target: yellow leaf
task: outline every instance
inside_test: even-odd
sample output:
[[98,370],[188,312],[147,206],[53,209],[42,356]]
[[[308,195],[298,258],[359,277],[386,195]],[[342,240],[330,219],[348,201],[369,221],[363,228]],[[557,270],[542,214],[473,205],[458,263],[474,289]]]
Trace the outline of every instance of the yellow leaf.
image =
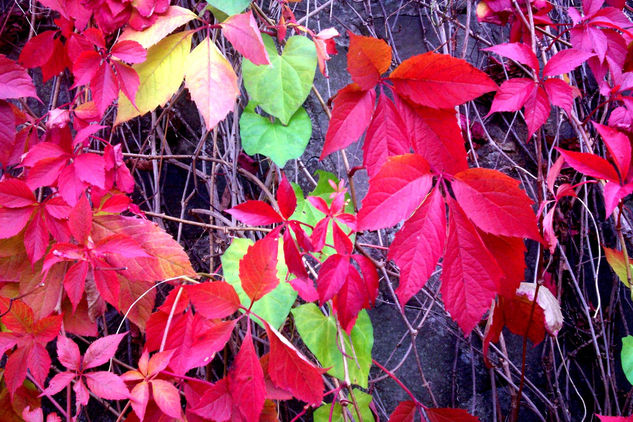
[[145,62],[133,66],[139,75],[140,83],[135,99],[137,108],[135,108],[124,94],[120,93],[118,101],[118,113],[115,121],[116,125],[151,111],[167,102],[179,88],[184,77],[185,69],[185,62],[190,49],[193,30],[171,35],[149,49],[147,53],[147,58]]
[[208,131],[216,126],[233,108],[239,92],[237,77],[230,63],[222,54],[213,42],[207,37],[186,57],[185,84],[200,113],[203,117]]
[[125,30],[119,38],[119,41],[130,40],[138,42],[146,49],[159,42],[177,28],[187,23],[192,20],[198,18],[195,13],[188,9],[176,6],[171,6],[165,14],[159,16],[155,22],[149,27],[142,31],[137,31],[129,27]]

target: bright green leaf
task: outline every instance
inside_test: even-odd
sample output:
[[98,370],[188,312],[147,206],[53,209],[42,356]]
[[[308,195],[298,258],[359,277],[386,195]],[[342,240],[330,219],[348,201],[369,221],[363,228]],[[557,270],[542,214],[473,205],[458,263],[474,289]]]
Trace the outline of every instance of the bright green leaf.
[[139,75],[140,83],[135,99],[137,109],[133,106],[127,97],[121,92],[118,101],[118,111],[115,124],[119,124],[151,111],[167,102],[179,88],[184,78],[186,59],[190,51],[193,31],[175,33],[149,48],[146,61],[133,66]]
[[251,156],[258,153],[268,157],[280,167],[284,167],[288,160],[298,158],[303,154],[311,136],[312,128],[310,119],[304,108],[300,107],[298,111],[293,115],[288,125],[284,126],[278,121],[272,122],[267,118],[257,114],[251,109],[245,109],[240,119],[240,134],[244,151]]
[[622,339],[621,361],[623,370],[629,382],[633,385],[633,336],[627,336]]
[[[330,415],[332,404],[330,403],[324,404],[314,411],[314,422],[327,422],[331,420],[333,422],[341,422],[348,421],[350,418],[343,418],[342,411],[342,407],[338,402],[334,404],[334,409],[332,412],[332,417],[330,420]],[[369,406],[372,400],[372,396],[358,389],[352,389],[357,402],[363,422],[372,422],[375,420],[372,412]],[[354,420],[360,420],[357,415],[354,406],[350,405],[347,407],[347,411],[353,416]]]
[[[337,344],[337,332],[335,320],[333,316],[326,317],[314,303],[308,303],[292,309],[292,311],[297,329],[303,341],[309,349],[316,357],[324,368],[332,367],[328,373],[344,381],[343,356]],[[350,357],[346,357],[351,382],[367,389],[369,372],[372,362],[371,353],[374,341],[372,324],[367,312],[362,310],[351,333],[352,348],[348,336],[343,332],[346,353]],[[353,357],[355,352],[357,362]]]
[[[277,273],[280,283],[276,288],[257,301],[252,307],[252,311],[263,318],[278,330],[284,322],[289,313],[291,308],[295,301],[298,293],[285,281],[287,272],[287,268],[284,260],[281,242],[279,246],[278,269]],[[242,305],[246,307],[250,305],[251,301],[247,294],[243,290],[239,277],[239,262],[245,255],[249,246],[255,243],[249,239],[239,238],[235,238],[230,245],[221,258],[222,268],[223,268],[225,280],[234,287],[240,299]],[[255,321],[261,324],[255,317]]]
[[264,111],[280,119],[283,124],[287,125],[295,113],[304,102],[310,91],[314,78],[317,62],[316,49],[313,42],[302,36],[289,37],[281,57],[277,52],[275,44],[272,38],[265,34],[261,34],[267,50],[271,64],[258,66],[244,58],[242,65],[244,84],[251,100],[256,102]]
[[246,9],[250,4],[251,0],[207,0],[207,3],[214,8],[219,10],[229,16],[234,15],[240,13]]

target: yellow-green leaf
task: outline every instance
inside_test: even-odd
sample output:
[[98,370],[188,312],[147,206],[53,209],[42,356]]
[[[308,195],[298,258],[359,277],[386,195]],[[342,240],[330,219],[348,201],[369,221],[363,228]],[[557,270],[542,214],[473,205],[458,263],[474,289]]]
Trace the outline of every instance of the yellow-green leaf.
[[208,131],[216,126],[233,108],[239,92],[237,77],[230,63],[222,54],[211,39],[207,37],[187,56],[185,75],[185,85],[190,92],[191,96],[204,120]]
[[155,22],[149,27],[142,31],[137,31],[128,26],[119,38],[119,41],[130,40],[140,43],[143,47],[147,49],[163,39],[177,28],[187,23],[192,20],[198,18],[195,13],[188,9],[177,6],[170,6],[168,10],[165,14],[159,15]]
[[179,88],[184,77],[186,59],[190,50],[193,31],[187,31],[171,35],[149,49],[147,53],[147,58],[145,62],[133,66],[139,75],[140,83],[135,99],[137,108],[134,107],[124,94],[120,93],[118,101],[118,110],[115,125],[124,122],[153,110],[157,107],[165,104]]

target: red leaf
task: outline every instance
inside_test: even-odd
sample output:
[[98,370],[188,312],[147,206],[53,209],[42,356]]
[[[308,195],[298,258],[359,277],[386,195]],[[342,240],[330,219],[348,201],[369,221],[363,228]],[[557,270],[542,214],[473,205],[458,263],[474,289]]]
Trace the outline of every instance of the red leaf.
[[263,201],[255,200],[250,200],[225,211],[243,223],[254,226],[279,223],[283,222],[283,218],[269,205]]
[[21,64],[28,68],[40,67],[46,63],[51,57],[54,48],[53,41],[57,31],[45,31],[31,38],[24,46],[20,54],[19,61]]
[[455,196],[461,207],[473,222],[484,231],[497,235],[516,237],[525,237],[537,240],[541,238],[536,222],[536,218],[531,206],[532,201],[519,187],[518,181],[496,170],[479,168],[472,168],[456,175],[452,185]]
[[525,108],[524,115],[528,130],[528,139],[546,122],[549,117],[551,109],[549,99],[545,90],[539,86],[535,86],[535,88],[525,104]]
[[416,412],[417,407],[414,401],[401,401],[392,413],[389,418],[388,422],[413,422]]
[[98,371],[85,374],[86,381],[88,388],[97,396],[109,400],[120,400],[128,398],[130,394],[122,379],[120,377],[113,373],[105,371]]
[[419,292],[435,269],[438,261],[443,252],[446,238],[446,211],[440,188],[435,188],[425,201],[397,233],[389,249],[388,259],[394,260],[400,269],[400,281],[396,293],[403,307],[411,298]]
[[370,186],[367,195],[363,200],[363,204],[358,214],[358,230],[373,230],[392,226],[411,215],[431,188],[432,178],[428,164],[419,154],[406,154],[389,158],[375,177],[370,180]]
[[77,177],[82,181],[102,189],[105,188],[105,162],[102,156],[91,153],[83,153],[74,158],[73,165]]
[[484,232],[479,232],[480,236],[486,247],[492,254],[495,258],[505,277],[501,278],[499,294],[509,297],[513,297],[520,284],[525,278],[525,267],[526,269],[525,256],[526,248],[523,239],[516,237],[495,236]]
[[[0,165],[5,167],[18,163],[13,159],[14,151],[18,149],[16,143],[19,144],[16,140],[16,117],[11,106],[8,102],[0,100]],[[30,133],[29,128],[26,128],[27,133]],[[20,132],[24,133],[24,129]]]
[[86,195],[82,195],[82,196],[70,213],[69,218],[69,228],[76,241],[80,244],[86,244],[92,228],[92,209]]
[[261,36],[259,29],[250,9],[248,12],[231,16],[221,23],[222,29],[222,33],[231,43],[235,49],[247,59],[256,65],[266,65],[270,64],[269,57]]
[[461,409],[443,408],[431,408],[425,410],[430,422],[480,422],[479,418],[471,415],[465,410]]
[[396,95],[395,103],[406,129],[414,151],[422,156],[436,172],[441,173],[455,174],[468,168],[467,157],[461,130],[458,123],[456,114],[454,110],[437,110],[426,107],[412,106]]
[[345,282],[337,293],[333,299],[333,307],[341,326],[346,333],[350,335],[360,311],[364,308],[369,307],[370,296],[369,286],[366,286],[357,269],[348,263],[348,270]]
[[[139,76],[135,69],[128,65],[114,60],[113,64],[115,69],[119,88],[136,108],[135,98],[140,84]],[[132,189],[122,189],[125,191],[130,193],[133,189],[133,182],[132,185]],[[125,168],[124,166],[118,168]]]
[[101,57],[98,52],[92,50],[83,51],[74,62],[72,67],[73,75],[75,76],[75,80],[73,87],[89,84],[99,69],[101,62]]
[[333,102],[332,116],[328,128],[323,149],[320,158],[322,160],[332,153],[345,148],[358,140],[369,124],[374,106],[376,95],[374,90],[363,91],[356,84],[350,84],[338,91]]
[[317,288],[321,305],[322,304],[331,299],[340,290],[347,280],[351,266],[348,257],[338,254],[334,254],[326,259],[326,261],[322,263],[318,273]]
[[397,93],[419,105],[440,109],[452,108],[478,97],[485,93],[496,90],[497,86],[485,73],[475,68],[464,60],[445,55],[430,52],[415,56],[406,60],[391,73],[390,78],[393,82]]
[[103,115],[106,110],[118,96],[118,87],[112,67],[110,66],[109,62],[103,62],[99,67],[91,81],[90,85],[94,102],[100,115]]
[[622,179],[627,179],[631,162],[631,143],[628,137],[623,133],[613,128],[600,124],[596,122],[592,122],[594,126],[604,141],[610,154],[614,160],[616,164]]
[[623,417],[625,416],[605,416],[596,414],[596,415],[599,419],[602,422],[632,422],[633,420],[633,416]]
[[370,124],[366,134],[363,146],[363,163],[367,170],[369,176],[372,177],[377,173],[389,157],[408,153],[410,149],[410,144],[407,129],[403,123],[395,106],[388,96],[381,94]]
[[297,203],[296,195],[292,187],[285,174],[282,174],[282,178],[279,184],[276,196],[276,198],[280,211],[282,215],[285,219],[289,219],[295,211]]
[[485,311],[490,307],[491,303],[499,289],[499,283],[503,275],[492,254],[488,251],[472,223],[468,219],[456,201],[449,197],[448,201],[449,209],[449,231],[443,265],[441,292],[447,310],[462,329],[466,337],[480,320]]
[[58,359],[67,369],[76,371],[80,370],[81,362],[81,355],[78,347],[76,343],[70,339],[64,336],[60,335],[57,339],[57,351]]
[[577,88],[570,85],[562,79],[552,78],[545,81],[543,85],[551,104],[555,105],[561,108],[571,114],[571,110],[575,97],[579,96],[580,94]]
[[38,98],[31,78],[25,69],[14,61],[9,59],[0,53],[0,99],[30,97]]
[[210,418],[218,422],[223,422],[229,420],[231,416],[233,405],[231,394],[229,390],[229,385],[228,378],[223,378],[217,382],[211,387],[207,389],[200,399],[197,405],[192,410],[192,412],[204,418]]
[[132,390],[130,394],[130,398],[132,407],[135,413],[142,422],[144,419],[145,413],[149,399],[149,386],[147,382],[144,381],[137,384]]
[[518,111],[523,107],[533,93],[537,84],[534,80],[527,78],[515,78],[504,81],[501,85],[494,98],[488,116],[495,112],[504,111]]
[[112,358],[113,358],[121,341],[127,333],[121,333],[123,334],[110,335],[100,338],[90,344],[84,355],[83,366],[84,370],[97,367],[107,362]]
[[37,202],[35,196],[27,184],[23,180],[11,178],[4,178],[0,183],[0,205],[9,208],[19,208],[26,207],[33,205]]
[[572,151],[568,151],[557,148],[559,152],[565,159],[568,164],[576,170],[586,175],[599,179],[603,179],[616,182],[619,182],[619,177],[615,169],[608,161],[601,157],[594,154],[576,152]]
[[504,44],[499,44],[482,50],[490,51],[507,58],[528,66],[536,71],[537,76],[540,68],[538,60],[531,47],[523,43],[506,43]]
[[575,49],[565,49],[552,56],[550,60],[546,64],[543,70],[543,77],[548,77],[563,74],[570,72],[587,61],[591,57],[595,55],[593,52],[588,52]]
[[278,248],[278,243],[277,239],[269,236],[259,240],[249,247],[246,254],[239,262],[239,276],[244,290],[251,300],[254,302],[273,290],[280,283],[277,276]]
[[127,40],[117,42],[112,48],[111,51],[112,56],[128,63],[141,63],[145,61],[146,57],[146,51],[141,44],[135,41]]
[[235,359],[234,364],[228,374],[229,382],[229,389],[234,405],[242,416],[247,421],[256,421],[261,413],[265,402],[265,383],[263,371],[252,342],[252,338],[249,326],[239,351]]
[[276,330],[272,327],[266,324],[270,345],[270,357],[268,363],[268,372],[274,384],[281,388],[290,392],[298,399],[307,402],[308,405],[319,406],[323,398],[324,383],[321,372],[315,365],[310,362],[284,337]]
[[69,299],[73,307],[74,312],[82,299],[85,287],[85,281],[91,265],[85,261],[80,261],[70,267],[64,276],[63,285]]
[[186,286],[185,288],[191,302],[194,306],[196,311],[208,319],[224,318],[237,311],[240,304],[239,298],[233,287],[229,284],[224,282],[209,282],[196,285]]
[[356,35],[349,30],[350,43],[347,57],[348,69],[352,79],[362,90],[369,90],[374,88],[380,79],[380,76],[388,70],[391,64],[392,51],[390,46],[384,41],[376,38]]

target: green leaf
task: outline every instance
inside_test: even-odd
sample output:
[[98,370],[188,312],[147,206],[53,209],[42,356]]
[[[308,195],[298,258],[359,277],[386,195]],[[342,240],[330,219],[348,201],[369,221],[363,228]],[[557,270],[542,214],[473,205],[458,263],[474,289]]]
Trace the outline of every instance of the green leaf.
[[251,100],[255,101],[264,111],[280,119],[283,124],[287,125],[292,117],[308,96],[313,82],[317,63],[316,49],[313,42],[303,36],[294,36],[289,38],[281,56],[277,52],[273,39],[266,34],[261,34],[270,59],[270,65],[257,66],[245,58],[242,65],[244,84]]
[[[335,320],[333,316],[326,317],[313,302],[294,308],[292,311],[297,329],[304,343],[325,368],[332,367],[327,373],[341,380],[344,380],[343,356],[337,344],[337,332]],[[346,353],[350,357],[346,357],[351,382],[367,389],[369,372],[372,362],[371,353],[374,341],[372,323],[366,311],[362,310],[351,333],[352,348],[348,336],[343,332]],[[355,352],[357,363],[353,358]]]
[[214,8],[219,10],[229,16],[234,15],[240,13],[246,9],[250,5],[251,1],[249,0],[207,0],[207,3]]
[[623,370],[629,382],[633,385],[633,336],[627,336],[622,339],[621,361]]
[[[342,407],[338,402],[334,404],[334,409],[332,412],[332,417],[330,420],[330,415],[332,404],[328,403],[321,406],[315,410],[313,418],[314,422],[327,422],[331,420],[333,422],[343,422],[350,419],[343,419]],[[357,402],[363,422],[372,422],[375,420],[372,412],[369,406],[372,400],[372,396],[358,389],[352,389]],[[347,408],[354,418],[354,420],[359,420],[353,405],[350,404]]]
[[240,119],[240,134],[244,151],[251,156],[258,153],[268,157],[280,167],[284,167],[288,160],[298,158],[303,154],[310,139],[312,128],[310,119],[304,108],[300,107],[292,117],[288,125],[284,126],[278,121],[272,122],[267,118],[255,113],[251,108],[245,109]]
[[[276,288],[257,301],[252,307],[252,311],[263,318],[274,327],[278,329],[281,327],[289,313],[291,308],[295,301],[298,293],[285,281],[287,272],[287,268],[285,264],[281,242],[280,241],[279,248],[278,269],[277,273],[280,283]],[[221,258],[222,268],[223,268],[225,280],[234,287],[240,299],[241,304],[246,307],[250,306],[251,301],[247,294],[243,290],[239,276],[239,262],[245,255],[249,246],[255,243],[249,239],[235,238],[230,245]],[[257,323],[263,326],[257,318],[253,318]]]

